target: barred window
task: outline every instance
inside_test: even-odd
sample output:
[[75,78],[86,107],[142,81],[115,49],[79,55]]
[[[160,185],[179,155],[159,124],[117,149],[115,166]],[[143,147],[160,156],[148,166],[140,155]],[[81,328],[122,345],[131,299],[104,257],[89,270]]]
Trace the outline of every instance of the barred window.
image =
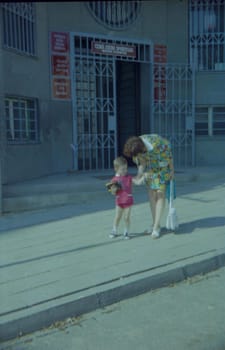
[[211,107],[197,107],[196,110],[195,127],[195,131],[196,135],[205,135],[212,136],[221,135],[225,135],[225,106],[217,106],[219,107],[213,106],[214,107],[210,106]]
[[35,99],[14,97],[6,97],[5,100],[5,110],[6,120],[7,138],[8,142],[13,143],[21,144],[22,143],[35,143],[39,141],[38,129],[37,106],[37,100]]
[[19,2],[15,3],[11,2],[2,2],[3,22],[3,43],[5,48],[14,49],[19,51],[25,54],[34,55],[36,54],[35,41],[35,21],[34,8],[35,4],[31,2]]
[[195,65],[198,70],[205,70],[209,71],[220,70],[225,70],[225,0],[189,0],[189,12],[190,54],[190,61]]
[[121,1],[90,1],[86,3],[90,11],[96,19],[98,21],[111,29],[118,30],[126,28],[135,21],[139,13],[141,4],[141,0],[135,1],[130,1],[125,0]]
[[195,129],[196,135],[208,135],[209,131],[208,124],[208,108],[206,107],[198,107],[200,108],[196,108]]
[[213,134],[216,135],[225,135],[225,107],[214,107],[213,110]]

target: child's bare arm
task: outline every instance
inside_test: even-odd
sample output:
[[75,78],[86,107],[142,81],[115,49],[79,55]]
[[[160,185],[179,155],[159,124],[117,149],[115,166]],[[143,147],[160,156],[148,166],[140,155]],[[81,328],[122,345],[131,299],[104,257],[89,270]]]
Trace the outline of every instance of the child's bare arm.
[[118,185],[117,184],[113,184],[111,187],[110,191],[112,195],[116,195],[119,189],[118,190]]

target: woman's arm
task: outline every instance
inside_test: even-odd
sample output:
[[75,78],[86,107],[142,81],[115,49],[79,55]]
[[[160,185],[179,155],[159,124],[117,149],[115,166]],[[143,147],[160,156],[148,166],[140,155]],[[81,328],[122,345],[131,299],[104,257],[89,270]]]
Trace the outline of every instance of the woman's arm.
[[142,175],[138,175],[138,176],[132,178],[132,183],[134,183],[136,185],[144,185],[149,184],[150,178],[150,174],[148,173],[143,173]]
[[174,178],[174,169],[173,158],[171,158],[169,162],[170,173],[170,177],[172,181]]
[[143,175],[144,172],[147,164],[145,159],[143,158],[145,157],[139,157],[141,156],[133,158],[134,163],[138,166],[137,167],[138,171],[137,176]]

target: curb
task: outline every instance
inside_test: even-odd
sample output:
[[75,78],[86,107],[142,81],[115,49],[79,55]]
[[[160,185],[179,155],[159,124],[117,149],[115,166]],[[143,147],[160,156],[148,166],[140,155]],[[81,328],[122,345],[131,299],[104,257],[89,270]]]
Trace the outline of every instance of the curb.
[[225,266],[225,248],[221,249],[216,249],[172,262],[166,265],[153,267],[125,276],[121,276],[113,280],[106,281],[100,285],[91,286],[83,290],[79,290],[61,297],[60,299],[48,302],[49,305],[34,305],[32,314],[27,315],[26,310],[18,311],[17,319],[11,319],[14,317],[7,315],[7,319],[0,324],[0,340],[4,341],[15,338],[22,335],[36,331],[49,326],[55,322],[68,318],[81,316],[81,315],[120,301],[129,298],[137,296],[144,293],[168,286],[199,274],[205,274]]

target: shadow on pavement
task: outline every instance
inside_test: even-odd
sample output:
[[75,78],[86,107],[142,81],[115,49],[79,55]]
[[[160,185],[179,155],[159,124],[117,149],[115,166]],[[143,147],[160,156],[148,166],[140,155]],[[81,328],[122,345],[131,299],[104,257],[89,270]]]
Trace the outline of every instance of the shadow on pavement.
[[179,234],[189,234],[193,232],[196,228],[209,228],[222,227],[224,226],[225,228],[225,217],[221,216],[217,217],[209,217],[192,221],[185,223],[181,223],[179,226],[179,228],[176,233]]
[[[96,198],[96,200],[84,203],[66,205],[26,212],[7,214],[0,217],[0,233],[17,229],[66,219],[107,210],[114,210],[114,198],[109,194],[107,192],[103,199]],[[177,183],[177,199],[187,199],[191,201],[198,201],[204,203],[210,200],[202,198],[204,191],[212,190],[217,188],[217,186],[225,186],[224,179],[217,179],[213,181],[200,181]],[[179,233],[190,233],[197,227],[212,227],[225,225],[225,218],[221,217],[222,218],[208,218],[191,222],[180,224]],[[136,186],[134,192],[135,205],[144,204],[149,205],[147,191],[142,186],[139,190]],[[199,194],[199,198],[190,198],[193,193]],[[214,202],[216,200],[213,199],[210,201]],[[103,187],[105,192],[104,185]]]

